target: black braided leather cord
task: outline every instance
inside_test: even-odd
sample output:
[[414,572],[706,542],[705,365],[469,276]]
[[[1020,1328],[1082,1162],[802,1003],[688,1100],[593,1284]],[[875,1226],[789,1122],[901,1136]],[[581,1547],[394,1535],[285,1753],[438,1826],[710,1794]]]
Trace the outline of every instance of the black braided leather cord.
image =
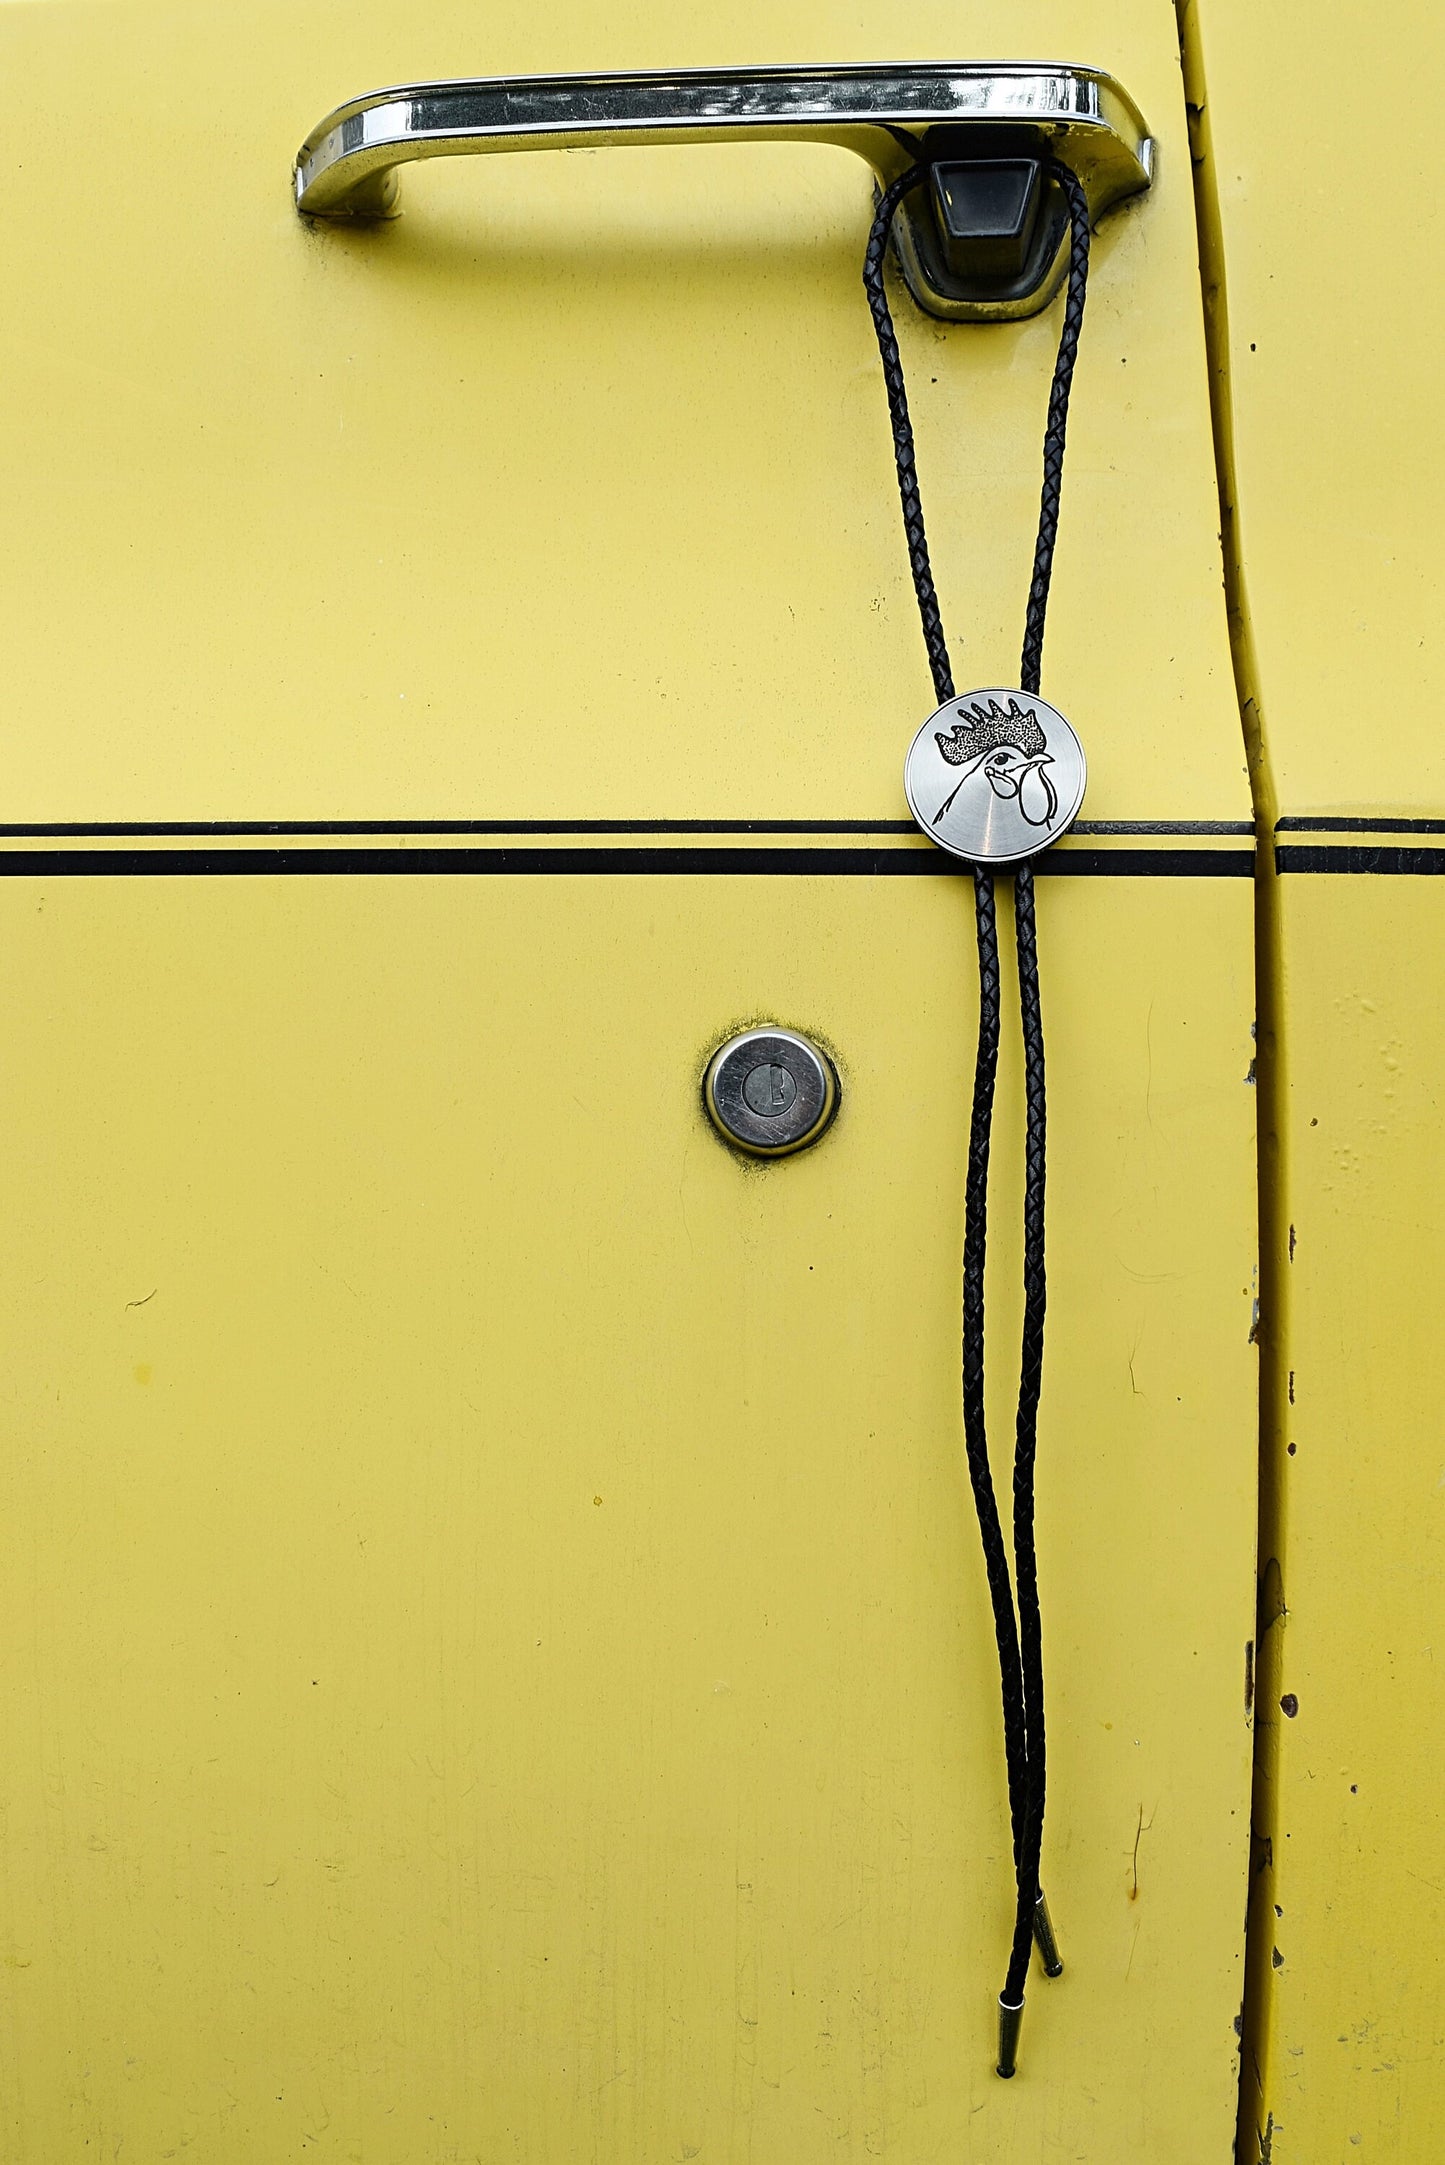
[[889,402],[896,470],[911,571],[938,705],[953,697],[955,689],[931,567],[916,468],[915,448],[901,358],[884,286],[883,267],[894,216],[903,197],[927,179],[927,167],[915,163],[880,195],[865,253],[863,279],[873,319]]
[[1060,505],[1067,421],[1073,374],[1085,308],[1090,242],[1088,202],[1082,185],[1068,168],[1052,160],[1046,168],[1066,195],[1070,217],[1071,242],[1064,315],[1050,395],[1044,440],[1040,514],[1026,615],[1021,662],[1021,689],[1036,694],[1040,691],[1042,652]]
[[[1000,1026],[1000,977],[993,882],[986,870],[974,867],[974,892],[980,1002],[966,1185],[961,1342],[962,1398],[966,1456],[982,1545],[998,1653],[1009,1805],[1016,1867],[1022,1852],[1026,1815],[1025,1704],[1012,1582],[989,1461],[984,1398],[987,1187]],[[926,178],[926,168],[915,165],[893,182],[879,199],[865,255],[863,277],[876,332],[889,401],[897,477],[909,558],[938,704],[954,696],[951,666],[931,569],[903,369],[884,284],[883,269],[893,217],[901,200]]]
[[[1015,1927],[1001,2004],[1021,2014],[1037,1903],[1046,1785],[1045,1709],[1034,1503],[1038,1408],[1041,1398],[1045,1315],[1046,1090],[1033,874],[1025,862],[1014,875],[1016,937],[1027,1106],[1024,1229],[1024,1314],[1013,1477],[1014,1574],[1018,1595],[1017,1613],[988,1457],[984,1394],[987,1181],[998,1053],[1000,990],[993,884],[983,867],[974,866],[976,928],[980,977],[980,1015],[967,1174],[963,1282],[962,1393],[966,1451],[985,1560],[998,1647],[1017,1898]],[[938,703],[953,697],[954,684],[930,563],[901,358],[884,288],[883,267],[894,214],[900,201],[927,176],[921,163],[901,175],[880,197],[865,256],[864,281],[874,322],[889,400],[899,490],[914,585]],[[1068,202],[1071,240],[1064,318],[1051,388],[1044,444],[1041,501],[1021,660],[1021,687],[1040,692],[1042,652],[1060,504],[1069,398],[1085,304],[1090,236],[1087,198],[1072,171],[1052,160],[1047,167]],[[998,2072],[1013,2073],[1011,2056]]]
[[[1045,1223],[1046,1159],[1046,1091],[1033,872],[1026,862],[1016,869],[1014,884],[1016,940],[1026,1092],[1026,1182],[1024,1212],[1024,1315],[1015,1444],[1013,1533],[1026,1739],[1026,1803],[1024,1836],[1016,1851],[1018,1907],[1004,1998],[1013,2005],[1023,1998],[1039,1884],[1046,1784],[1046,1748],[1042,1636],[1034,1530],[1034,1482],[1046,1312]],[[1070,212],[1071,248],[1064,318],[1049,401],[1040,512],[1021,663],[1022,689],[1039,692],[1044,631],[1060,504],[1070,392],[1085,304],[1090,237],[1088,204],[1082,185],[1068,169],[1054,162],[1049,168],[1066,195]]]
[[1013,1482],[1013,1531],[1025,1728],[1025,1802],[1023,1831],[1015,1852],[1017,1899],[1013,1940],[1003,1998],[1013,2005],[1021,2000],[1028,1969],[1036,1903],[1040,1893],[1040,1870],[1046,1782],[1046,1756],[1042,1636],[1034,1526],[1034,1498],[1038,1408],[1041,1394],[1046,1300],[1045,1235],[1046,1140],[1045,1068],[1032,869],[1026,862],[1015,871],[1015,920],[1026,1094],[1026,1176],[1024,1214],[1024,1312]]
[[965,1451],[988,1582],[998,1656],[1011,1831],[1016,1870],[1023,1852],[1027,1815],[1026,1707],[1011,1575],[991,1472],[985,1408],[985,1281],[988,1180],[1000,1026],[1000,978],[993,880],[975,867],[974,878],[975,920],[979,975],[979,1018],[965,1192],[965,1225],[962,1276],[961,1380]]

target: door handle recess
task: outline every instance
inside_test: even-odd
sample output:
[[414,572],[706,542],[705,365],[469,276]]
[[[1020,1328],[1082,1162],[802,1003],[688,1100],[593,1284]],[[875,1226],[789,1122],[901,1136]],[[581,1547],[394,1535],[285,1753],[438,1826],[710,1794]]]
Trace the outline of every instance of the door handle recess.
[[398,166],[429,157],[552,149],[755,141],[825,143],[855,151],[885,186],[915,161],[929,165],[929,179],[901,207],[895,230],[905,281],[920,307],[954,320],[1004,320],[1031,315],[1046,305],[1064,275],[1068,222],[1062,191],[1042,163],[1054,157],[1078,174],[1094,219],[1152,182],[1154,145],[1136,105],[1112,77],[1094,68],[1036,63],[923,63],[498,78],[415,84],[373,91],[336,109],[310,133],[296,158],[294,180],[297,211],[316,218],[377,219],[396,214]]

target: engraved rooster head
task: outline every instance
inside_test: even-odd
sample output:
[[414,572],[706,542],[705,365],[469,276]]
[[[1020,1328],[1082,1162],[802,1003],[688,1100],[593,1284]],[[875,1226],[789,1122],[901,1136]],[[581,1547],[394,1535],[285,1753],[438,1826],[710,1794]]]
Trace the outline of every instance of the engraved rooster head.
[[938,825],[967,781],[978,775],[998,799],[1016,799],[1021,816],[1030,827],[1048,827],[1057,812],[1057,794],[1047,770],[1053,763],[1038,716],[1009,697],[1006,710],[995,699],[957,707],[959,719],[951,730],[934,732],[939,753],[948,764],[963,769],[958,781],[933,818]]

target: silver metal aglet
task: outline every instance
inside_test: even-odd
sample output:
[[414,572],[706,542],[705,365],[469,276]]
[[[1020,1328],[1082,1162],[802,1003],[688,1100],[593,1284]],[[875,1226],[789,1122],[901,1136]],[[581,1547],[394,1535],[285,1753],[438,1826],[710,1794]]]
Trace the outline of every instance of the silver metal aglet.
[[1064,1966],[1059,1951],[1054,1928],[1045,1895],[1041,1889],[1037,1897],[1033,1915],[1033,1935],[1046,1976],[1052,1979],[1062,1975]]
[[1001,2078],[1008,2079],[1015,2075],[1024,2008],[1024,1999],[1013,2005],[999,1997],[999,2046],[996,2072]]

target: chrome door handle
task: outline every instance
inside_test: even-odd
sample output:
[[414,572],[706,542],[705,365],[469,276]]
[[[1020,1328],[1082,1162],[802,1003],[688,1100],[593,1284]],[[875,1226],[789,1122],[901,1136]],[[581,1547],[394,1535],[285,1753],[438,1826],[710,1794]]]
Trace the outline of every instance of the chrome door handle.
[[1113,77],[1093,68],[1029,63],[914,63],[871,66],[734,68],[658,73],[497,78],[407,85],[368,93],[336,109],[309,134],[295,161],[297,211],[314,217],[372,219],[395,214],[398,166],[425,157],[544,149],[752,141],[817,141],[850,149],[866,160],[884,185],[920,158],[931,167],[930,184],[901,207],[896,230],[905,279],[919,305],[934,315],[963,320],[998,320],[1031,315],[1046,304],[1063,274],[1067,229],[1060,189],[1042,181],[1039,161],[1053,156],[1083,181],[1095,222],[1114,203],[1151,185],[1154,146],[1136,106]]

